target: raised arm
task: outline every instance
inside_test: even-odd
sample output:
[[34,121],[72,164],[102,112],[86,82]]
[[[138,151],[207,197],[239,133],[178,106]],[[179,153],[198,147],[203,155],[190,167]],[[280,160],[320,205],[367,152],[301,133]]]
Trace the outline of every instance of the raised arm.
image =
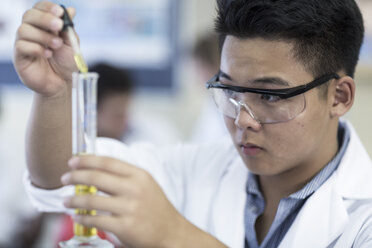
[[[71,76],[76,69],[71,48],[62,33],[63,23],[60,18],[63,14],[63,10],[59,5],[49,2],[40,2],[25,13],[17,33],[14,52],[14,66],[22,82],[29,88],[34,91],[34,96],[26,139],[26,152],[27,164],[33,184],[42,188],[55,188],[61,186],[60,176],[68,170],[67,162],[71,155],[71,127],[70,98]],[[73,9],[69,9],[70,14],[74,13]]]
[[71,48],[63,35],[59,35],[63,25],[60,19],[63,13],[62,8],[54,3],[46,2],[39,2],[33,8],[25,13],[22,23],[16,35],[14,64],[22,82],[34,92],[33,106],[28,126],[27,141],[27,164],[33,184],[39,187],[48,189],[60,187],[62,174],[66,173],[62,179],[64,185],[86,184],[95,186],[107,195],[87,195],[73,196],[65,200],[65,207],[87,209],[102,210],[104,214],[75,216],[77,222],[89,226],[94,226],[102,230],[110,231],[116,235],[123,244],[127,244],[131,247],[227,247],[216,239],[187,221],[173,206],[166,197],[162,190],[149,173],[143,170],[122,161],[107,157],[87,155],[70,160],[70,167],[66,166],[72,155],[71,148],[71,127],[70,98],[71,78],[72,72],[76,70]]

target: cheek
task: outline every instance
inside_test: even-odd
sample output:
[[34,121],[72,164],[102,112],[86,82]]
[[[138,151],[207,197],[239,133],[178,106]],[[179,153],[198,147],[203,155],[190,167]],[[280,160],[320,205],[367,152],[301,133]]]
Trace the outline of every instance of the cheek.
[[273,157],[278,159],[287,161],[296,159],[297,156],[307,150],[307,142],[303,142],[309,137],[307,137],[304,123],[297,121],[293,121],[281,124],[269,126],[270,127],[265,128],[265,135],[267,143],[264,143],[267,145],[268,151]]
[[320,107],[315,111],[313,107],[308,107],[306,110],[296,118],[291,121],[279,125],[275,125],[271,128],[267,128],[266,132],[267,136],[265,137],[272,137],[270,147],[275,152],[275,156],[281,160],[285,160],[289,163],[297,163],[302,160],[310,158],[317,147],[316,143],[319,143],[320,134],[324,128],[323,121],[323,111]]
[[311,149],[311,145],[315,145],[324,135],[327,135],[327,125],[329,121],[329,108],[326,102],[319,98],[319,94],[319,91],[310,92],[306,96],[307,106],[305,110],[298,118],[298,125],[301,126],[303,138],[300,143],[306,143],[309,145],[309,149]]
[[233,136],[233,135],[236,131],[236,129],[235,120],[231,118],[224,116],[223,117],[223,118],[225,125],[227,128],[231,136]]

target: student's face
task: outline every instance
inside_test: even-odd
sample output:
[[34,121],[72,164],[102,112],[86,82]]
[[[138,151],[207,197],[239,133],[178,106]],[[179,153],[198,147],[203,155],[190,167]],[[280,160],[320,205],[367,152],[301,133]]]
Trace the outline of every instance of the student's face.
[[[336,122],[330,118],[329,112],[331,105],[329,100],[319,95],[319,88],[305,92],[306,106],[305,110],[292,120],[285,122],[273,124],[259,124],[243,108],[237,118],[233,119],[225,116],[225,122],[235,145],[248,169],[254,174],[271,176],[298,169],[305,171],[315,165],[328,162],[327,159],[332,156],[334,152],[329,145],[335,136]],[[228,35],[224,44],[221,59],[221,70],[232,78],[237,86],[260,88],[287,88],[305,84],[315,79],[312,75],[306,71],[303,65],[293,57],[291,44],[283,41],[270,41],[262,39],[239,39]],[[288,82],[288,86],[267,85],[271,83],[249,83],[262,77],[276,77]]]
[[116,139],[121,140],[128,128],[128,113],[130,100],[128,94],[124,93],[119,93],[117,94],[110,94],[104,97],[101,102],[97,110],[97,135],[100,137],[107,137]]

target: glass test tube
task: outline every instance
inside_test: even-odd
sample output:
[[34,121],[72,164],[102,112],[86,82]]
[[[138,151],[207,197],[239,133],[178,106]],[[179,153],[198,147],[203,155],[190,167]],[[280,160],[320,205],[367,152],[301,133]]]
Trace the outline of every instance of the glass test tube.
[[[98,73],[77,73],[77,72],[73,74],[72,97],[72,149],[73,155],[80,155],[95,154],[96,126],[96,105],[97,85]],[[90,247],[111,248],[115,247],[112,244],[105,240],[100,239],[97,235],[97,229],[93,227],[87,227],[77,223],[74,223],[74,236],[72,239],[60,243],[60,247]],[[97,190],[95,186],[81,185],[75,185],[75,194],[79,195],[96,194]],[[89,215],[96,215],[96,210],[76,209],[76,214]]]
[[[96,94],[98,74],[96,73],[73,73],[72,100],[72,143],[73,155],[80,155],[95,154],[96,126]],[[90,237],[98,234],[96,228],[86,227],[77,223],[74,223],[74,234],[78,236]],[[95,194],[97,191],[96,187],[84,185],[75,185],[75,194],[78,195]],[[85,214],[94,215],[97,213],[93,210],[76,209],[76,214]]]

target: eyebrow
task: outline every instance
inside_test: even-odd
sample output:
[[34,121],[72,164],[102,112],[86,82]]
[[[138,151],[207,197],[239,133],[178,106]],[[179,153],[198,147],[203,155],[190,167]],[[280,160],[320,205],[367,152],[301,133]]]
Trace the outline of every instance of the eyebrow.
[[[280,86],[290,86],[290,84],[286,81],[280,78],[276,77],[261,77],[263,78],[258,78],[251,81],[249,81],[253,83],[254,84],[259,83],[272,84]],[[236,81],[231,78],[231,76],[224,72],[220,70],[219,76],[227,79],[231,81],[236,82]]]

